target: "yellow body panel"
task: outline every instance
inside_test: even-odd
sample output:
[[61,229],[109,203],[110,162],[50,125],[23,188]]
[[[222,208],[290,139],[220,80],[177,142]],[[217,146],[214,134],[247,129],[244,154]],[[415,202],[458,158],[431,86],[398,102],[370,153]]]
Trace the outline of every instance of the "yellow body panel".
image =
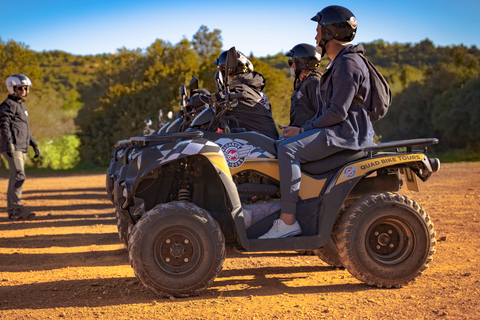
[[223,154],[224,153],[203,153],[202,155],[204,156],[223,171],[229,178],[232,178],[230,170]]
[[[236,168],[230,168],[232,175],[243,171],[250,170],[256,171],[264,174],[271,177],[276,180],[280,181],[279,176],[279,172],[278,163],[277,159],[247,159],[242,165]],[[299,191],[299,195],[301,199],[307,199],[317,197],[320,193],[327,179],[318,180],[314,179],[309,176],[302,173],[301,180],[301,186]]]
[[380,169],[380,168],[402,163],[411,162],[415,162],[422,161],[425,156],[424,154],[412,153],[402,154],[389,155],[372,159],[368,159],[355,163],[355,165],[347,167],[342,171],[340,176],[336,183],[336,185],[340,184],[353,178],[364,175],[368,172]]
[[234,168],[230,168],[232,175],[244,171],[249,170],[253,170],[264,174],[273,178],[274,179],[279,180],[279,174],[278,163],[277,159],[247,159],[241,166]]

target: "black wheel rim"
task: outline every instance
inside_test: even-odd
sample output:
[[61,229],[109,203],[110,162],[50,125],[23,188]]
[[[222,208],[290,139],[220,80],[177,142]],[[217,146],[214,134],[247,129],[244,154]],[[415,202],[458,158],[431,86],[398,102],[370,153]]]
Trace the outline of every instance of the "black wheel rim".
[[373,260],[382,265],[389,266],[397,266],[407,261],[415,250],[416,244],[416,238],[412,226],[407,222],[394,217],[385,217],[374,221],[366,233],[366,248],[368,253]]
[[155,260],[159,268],[172,277],[183,277],[192,273],[196,270],[200,263],[203,256],[203,247],[199,238],[193,230],[183,227],[171,227],[166,230],[155,239],[153,251]]

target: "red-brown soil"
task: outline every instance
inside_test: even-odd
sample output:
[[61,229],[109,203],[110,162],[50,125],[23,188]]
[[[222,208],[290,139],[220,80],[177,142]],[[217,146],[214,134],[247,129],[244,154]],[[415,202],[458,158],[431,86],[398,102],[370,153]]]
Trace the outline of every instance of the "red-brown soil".
[[5,211],[7,182],[5,171],[0,174],[0,319],[86,318],[103,319],[131,319],[148,318],[171,319],[448,319],[480,319],[480,163],[447,163],[428,182],[420,184],[420,193],[400,192],[417,200],[431,216],[437,233],[437,251],[429,268],[414,284],[398,289],[380,289],[367,286],[354,278],[346,271],[329,267],[315,256],[301,255],[295,252],[267,253],[236,253],[229,249],[222,272],[209,289],[199,296],[179,299],[158,297],[137,281],[129,264],[127,254],[118,238],[114,209],[105,192],[105,175],[78,175],[47,177],[29,175],[24,185],[24,203],[37,214],[36,220],[17,222],[7,220]]

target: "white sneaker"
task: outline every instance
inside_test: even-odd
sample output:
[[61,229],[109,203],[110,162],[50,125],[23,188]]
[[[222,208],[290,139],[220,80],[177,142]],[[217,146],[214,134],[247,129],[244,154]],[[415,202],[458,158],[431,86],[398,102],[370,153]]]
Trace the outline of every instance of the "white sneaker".
[[279,219],[275,220],[274,220],[272,228],[266,233],[258,238],[259,239],[263,239],[284,238],[294,236],[302,233],[302,231],[298,221],[291,225],[287,225],[283,220]]

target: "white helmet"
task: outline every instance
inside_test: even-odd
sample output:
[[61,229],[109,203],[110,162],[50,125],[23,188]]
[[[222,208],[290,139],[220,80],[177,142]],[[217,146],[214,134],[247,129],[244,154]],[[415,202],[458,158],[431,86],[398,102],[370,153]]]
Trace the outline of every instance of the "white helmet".
[[29,91],[29,87],[32,86],[31,80],[26,76],[22,74],[14,74],[7,78],[6,83],[7,88],[10,94],[16,96],[16,94],[15,87],[20,86],[27,86],[27,95]]

